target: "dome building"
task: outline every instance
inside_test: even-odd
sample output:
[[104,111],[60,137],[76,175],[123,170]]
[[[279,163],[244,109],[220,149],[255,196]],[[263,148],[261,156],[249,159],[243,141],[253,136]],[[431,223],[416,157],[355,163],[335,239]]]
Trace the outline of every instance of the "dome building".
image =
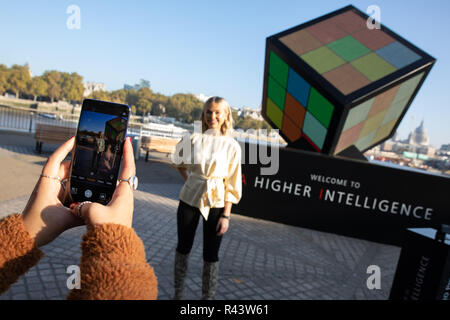
[[396,132],[390,140],[386,141],[380,146],[383,151],[389,151],[394,152],[408,158],[415,158],[424,160],[434,156],[436,150],[430,144],[429,138],[424,125],[424,121],[422,120],[421,124],[414,130],[408,135],[408,138],[402,141],[398,139],[398,135]]
[[429,144],[429,139],[424,126],[424,122],[423,119],[419,127],[417,127],[414,131],[409,134],[407,141],[407,143],[411,145],[424,146],[428,146]]

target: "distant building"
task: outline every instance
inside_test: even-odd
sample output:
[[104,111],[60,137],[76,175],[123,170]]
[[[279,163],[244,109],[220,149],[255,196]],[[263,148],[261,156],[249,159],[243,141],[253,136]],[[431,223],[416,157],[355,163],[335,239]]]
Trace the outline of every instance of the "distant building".
[[381,145],[381,149],[384,151],[391,151],[409,158],[416,158],[424,160],[434,156],[436,151],[433,147],[429,145],[429,138],[426,131],[423,119],[421,124],[414,130],[409,134],[407,139],[403,141],[399,140],[397,133],[389,140],[388,140]]
[[429,140],[428,136],[424,127],[424,122],[423,119],[419,127],[417,127],[414,131],[410,133],[407,139],[407,143],[411,145],[422,146],[428,146],[429,144]]
[[193,96],[197,97],[196,98],[202,102],[206,102],[210,97],[211,96],[206,96],[205,94],[201,93]]
[[106,91],[106,87],[104,83],[88,82],[87,82],[83,84],[85,89],[83,95],[83,97],[85,97],[89,96],[92,92],[97,91]]
[[261,115],[261,114],[260,110],[255,109],[247,107],[243,107],[243,108],[238,110],[238,116],[243,117],[250,117],[256,120],[263,120],[263,118]]
[[443,151],[450,152],[450,144],[443,144],[442,146],[441,144],[440,150]]

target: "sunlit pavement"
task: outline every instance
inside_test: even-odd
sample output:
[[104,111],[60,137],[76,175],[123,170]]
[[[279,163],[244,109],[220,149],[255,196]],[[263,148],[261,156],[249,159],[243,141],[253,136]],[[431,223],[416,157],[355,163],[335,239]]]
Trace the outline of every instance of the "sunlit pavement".
[[[216,299],[241,299],[246,300],[263,299],[347,299],[380,300],[388,298],[401,248],[322,232],[280,224],[233,214],[229,230],[224,237],[221,245],[219,282]],[[145,244],[147,259],[153,267],[158,278],[159,299],[170,299],[173,294],[173,260],[177,241],[176,214],[178,194],[182,186],[182,180],[168,164],[166,156],[154,154],[148,162],[137,160],[137,174],[140,179],[139,190],[135,192],[135,209],[133,226]],[[70,266],[79,265],[81,254],[80,243],[86,227],[79,227],[67,231],[43,248],[45,257],[6,292],[0,295],[1,300],[30,299],[66,299],[71,282]],[[33,187],[49,154],[54,150],[55,146],[44,146],[44,153],[38,156],[34,151],[34,139],[30,136],[0,132],[0,174],[5,175],[15,170],[15,179],[2,180],[0,187],[0,217],[23,210]],[[190,260],[186,290],[186,299],[201,299],[202,244],[202,225],[199,225]],[[367,283],[372,274],[366,270],[371,264],[380,267],[381,289],[368,289]]]

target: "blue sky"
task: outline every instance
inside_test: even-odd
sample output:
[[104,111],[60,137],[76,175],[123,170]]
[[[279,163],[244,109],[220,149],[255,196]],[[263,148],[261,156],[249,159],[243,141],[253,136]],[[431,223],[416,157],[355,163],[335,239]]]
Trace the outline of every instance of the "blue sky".
[[85,130],[95,132],[105,132],[105,126],[106,122],[112,119],[117,117],[116,115],[112,115],[101,113],[89,111],[84,111],[80,120],[80,125],[79,130],[81,131]]
[[[254,108],[261,108],[265,45],[266,37],[343,7],[351,3],[364,12],[371,5],[378,5],[381,10],[381,22],[391,29],[436,58],[437,62],[399,127],[399,134],[402,139],[423,120],[432,144],[438,147],[444,143],[450,143],[450,60],[450,45],[447,40],[450,27],[450,0],[376,0],[358,1],[322,0],[318,1],[294,0],[280,0],[174,1],[132,0],[126,1],[98,0],[94,1],[70,0],[2,1],[0,13],[0,63],[8,65],[29,63],[34,75],[40,75],[46,70],[54,69],[69,72],[76,72],[83,76],[85,81],[104,82],[109,90],[121,89],[124,83],[135,84],[142,78],[149,80],[154,91],[169,95],[180,92],[187,93],[224,96],[235,107],[248,106]],[[68,30],[66,23],[70,15],[65,11],[72,3],[80,8],[82,27],[78,30]]]

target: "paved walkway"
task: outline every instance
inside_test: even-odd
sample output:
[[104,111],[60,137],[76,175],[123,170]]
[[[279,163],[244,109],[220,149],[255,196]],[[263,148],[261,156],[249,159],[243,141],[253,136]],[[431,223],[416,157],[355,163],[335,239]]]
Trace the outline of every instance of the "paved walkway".
[[[347,299],[380,300],[388,298],[401,248],[392,246],[256,219],[234,214],[228,232],[223,239],[220,254],[220,276],[216,299]],[[162,156],[154,154],[150,162],[137,161],[137,174],[141,180],[139,190],[135,192],[135,210],[133,226],[145,244],[148,262],[154,267],[159,282],[159,299],[170,299],[173,292],[173,259],[177,240],[176,219],[177,197],[183,181]],[[86,227],[79,227],[67,231],[54,241],[43,248],[46,256],[6,292],[0,295],[0,300],[21,299],[64,299],[68,293],[67,280],[70,274],[65,272],[70,265],[78,265],[81,257],[80,242]],[[23,210],[48,155],[54,150],[55,146],[45,146],[43,155],[34,154],[34,140],[30,136],[0,132],[0,174],[2,181],[0,188],[0,217]],[[187,299],[201,299],[202,243],[202,233],[199,225],[191,255],[187,283]],[[368,290],[366,283],[368,278],[367,269],[369,265],[378,265],[381,271],[381,289]]]

